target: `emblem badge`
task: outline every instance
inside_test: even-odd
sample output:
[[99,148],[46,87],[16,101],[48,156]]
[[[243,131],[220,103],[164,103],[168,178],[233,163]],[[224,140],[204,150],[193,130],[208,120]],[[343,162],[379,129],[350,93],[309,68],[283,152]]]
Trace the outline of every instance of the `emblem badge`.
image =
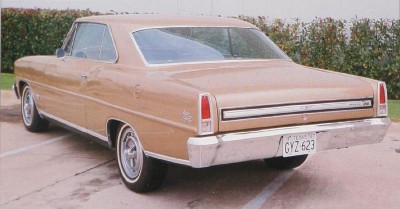
[[192,120],[192,115],[188,112],[185,110],[182,112],[182,116],[185,121],[190,123]]

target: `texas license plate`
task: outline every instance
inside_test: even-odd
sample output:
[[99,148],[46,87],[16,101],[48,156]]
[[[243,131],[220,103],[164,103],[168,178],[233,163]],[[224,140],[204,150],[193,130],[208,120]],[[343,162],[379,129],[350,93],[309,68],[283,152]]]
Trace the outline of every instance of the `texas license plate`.
[[315,131],[310,133],[304,133],[285,135],[283,137],[283,157],[287,157],[300,155],[311,154],[316,152],[316,135]]

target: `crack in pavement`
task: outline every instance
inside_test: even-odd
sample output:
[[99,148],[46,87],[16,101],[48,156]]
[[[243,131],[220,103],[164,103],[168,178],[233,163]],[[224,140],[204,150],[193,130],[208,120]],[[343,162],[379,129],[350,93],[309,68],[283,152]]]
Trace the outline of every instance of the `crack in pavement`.
[[115,161],[115,158],[112,159],[107,161],[99,164],[95,166],[80,172],[76,173],[71,176],[69,176],[60,180],[58,180],[50,184],[44,186],[40,188],[30,192],[22,195],[14,199],[8,201],[4,203],[0,204],[0,206],[4,206],[12,202],[21,200],[21,199],[29,196],[35,193],[41,192],[42,191],[46,189],[54,186],[60,183],[72,178],[83,174],[88,172],[92,170],[100,167],[112,162]]
[[87,172],[94,169],[102,166],[111,162],[115,160],[115,158],[114,158],[110,160],[100,164],[96,166],[83,171],[75,174],[74,176],[78,176]]

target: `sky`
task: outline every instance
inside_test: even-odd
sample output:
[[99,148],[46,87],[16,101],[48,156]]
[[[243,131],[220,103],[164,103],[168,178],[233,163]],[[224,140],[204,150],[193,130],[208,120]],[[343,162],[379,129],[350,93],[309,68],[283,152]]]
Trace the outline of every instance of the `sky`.
[[365,17],[378,19],[382,18],[395,19],[399,19],[400,13],[400,0],[246,0],[147,0],[2,0],[2,7],[33,8],[68,9],[89,9],[93,11],[108,12],[112,10],[117,12],[142,13],[175,14],[191,15],[232,16],[244,15],[251,16],[265,16],[271,18],[280,18],[285,19],[298,18],[304,21],[310,21],[317,17],[329,17],[345,19],[349,19],[357,17],[361,18]]

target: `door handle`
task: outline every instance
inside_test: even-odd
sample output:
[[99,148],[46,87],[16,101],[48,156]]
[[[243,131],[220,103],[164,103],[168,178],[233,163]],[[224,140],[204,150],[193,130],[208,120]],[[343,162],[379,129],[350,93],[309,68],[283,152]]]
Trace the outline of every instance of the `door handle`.
[[80,75],[81,81],[81,85],[86,85],[87,80],[88,76],[85,74],[81,73]]
[[81,78],[86,79],[87,79],[88,76],[85,74],[81,73],[80,76]]

